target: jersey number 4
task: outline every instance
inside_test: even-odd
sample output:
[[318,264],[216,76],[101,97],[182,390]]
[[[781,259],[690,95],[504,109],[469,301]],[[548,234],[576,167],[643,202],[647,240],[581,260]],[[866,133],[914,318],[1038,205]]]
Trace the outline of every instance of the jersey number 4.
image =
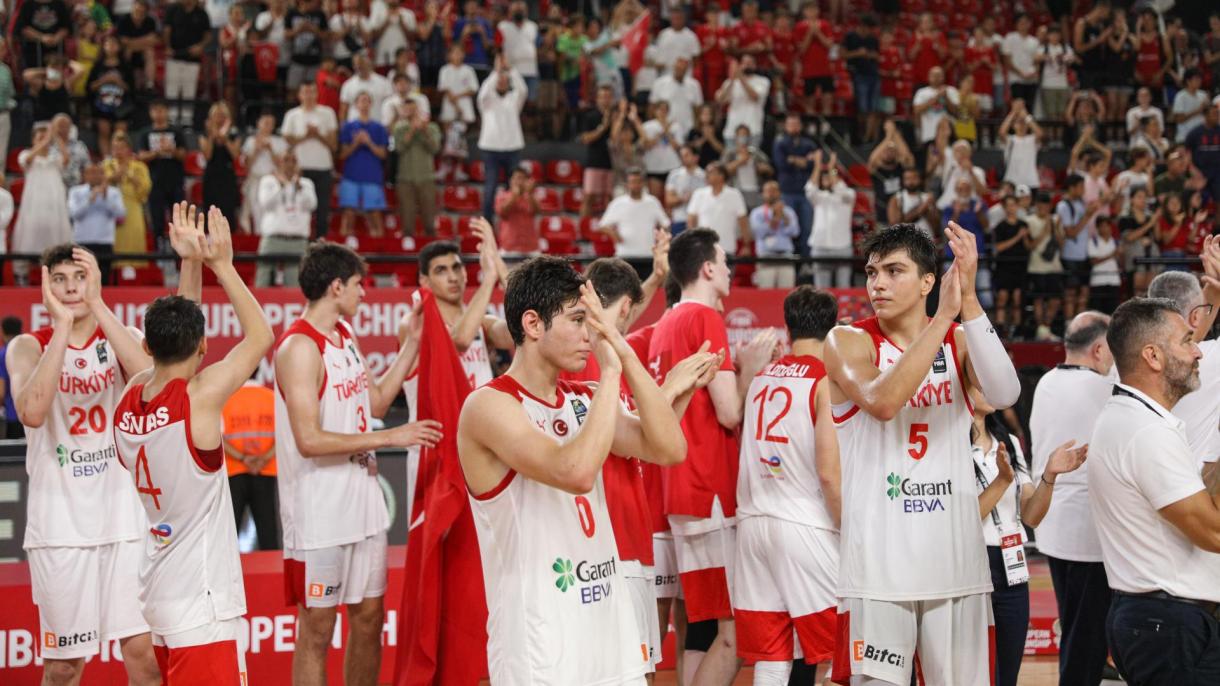
[[135,468],[135,472],[136,486],[138,493],[150,496],[156,509],[160,510],[159,500],[158,496],[163,492],[153,484],[151,478],[144,446],[140,448],[137,457]]
[[[774,387],[764,387],[752,399],[758,403],[758,412],[756,424],[755,440],[782,444],[786,444],[790,441],[787,436],[773,434],[772,431],[788,412],[791,408],[793,397],[791,392],[787,387],[781,386]],[[777,414],[764,426],[764,411],[768,402],[774,400],[781,393],[784,397],[784,404]]]

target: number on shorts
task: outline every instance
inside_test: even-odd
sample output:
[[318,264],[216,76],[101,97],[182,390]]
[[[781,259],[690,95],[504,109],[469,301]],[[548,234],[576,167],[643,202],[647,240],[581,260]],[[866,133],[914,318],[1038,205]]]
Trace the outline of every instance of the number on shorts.
[[90,408],[73,407],[69,408],[69,418],[73,423],[69,430],[70,435],[83,435],[90,432],[101,433],[105,431],[106,425],[106,418],[105,409],[98,404]]
[[[156,487],[152,482],[145,450],[144,446],[140,447],[137,457],[135,473],[137,492],[150,496],[156,509],[161,510],[158,497],[163,491]],[[143,479],[146,485],[141,485],[141,474],[143,475]]]
[[908,449],[908,453],[912,459],[918,460],[925,456],[928,446],[928,441],[926,435],[929,429],[929,425],[925,423],[914,423],[910,425],[909,438],[908,440],[911,445]]
[[[755,440],[762,440],[775,443],[786,444],[790,441],[786,436],[771,434],[774,428],[790,410],[793,400],[791,391],[787,387],[781,386],[772,387],[764,387],[753,397],[758,404],[758,411]],[[784,396],[784,405],[777,415],[772,418],[770,422],[766,424],[764,434],[764,412],[767,401],[774,400],[781,392]]]
[[595,522],[591,504],[585,496],[576,496],[575,500],[578,516],[582,530],[587,538],[593,538],[595,531]]

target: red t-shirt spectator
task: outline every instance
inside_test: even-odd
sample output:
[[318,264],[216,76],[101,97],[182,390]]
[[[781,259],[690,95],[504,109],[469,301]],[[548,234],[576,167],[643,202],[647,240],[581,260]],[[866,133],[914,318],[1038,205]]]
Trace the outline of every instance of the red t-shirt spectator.
[[1194,229],[1193,222],[1189,216],[1185,216],[1182,221],[1180,229],[1173,236],[1168,235],[1173,231],[1174,224],[1167,218],[1163,217],[1160,221],[1161,234],[1165,237],[1160,241],[1160,248],[1162,252],[1169,251],[1185,251]]
[[995,68],[998,62],[995,45],[977,44],[972,42],[965,47],[965,60],[973,78],[975,94],[991,96],[993,92],[993,81]]
[[943,34],[939,33],[928,35],[915,34],[911,56],[914,72],[914,78],[918,84],[928,84],[928,72],[934,67],[942,65],[942,54],[947,54],[947,42]]
[[331,109],[338,113],[340,106],[340,90],[344,79],[337,73],[319,69],[316,75],[316,84],[318,92],[318,103]]
[[499,242],[501,249],[508,252],[532,253],[540,251],[539,235],[536,224],[536,213],[530,198],[523,196],[516,196],[508,189],[499,191],[495,199],[494,208],[499,221]]
[[694,74],[703,87],[705,100],[710,101],[714,99],[714,95],[727,77],[728,69],[728,52],[733,40],[733,32],[731,28],[723,26],[712,27],[704,23],[696,28],[696,34],[700,42],[702,52],[693,62],[691,66]]
[[[771,30],[761,19],[751,21],[742,20],[734,27],[733,32],[737,49],[744,54],[751,54],[755,56],[756,65],[759,70],[765,70],[770,68],[771,62],[770,50]],[[754,50],[758,45],[762,46],[761,50]]]
[[897,82],[900,77],[903,60],[901,49],[895,44],[881,47],[879,53],[878,68],[881,79],[881,95],[887,97],[897,97]]
[[776,69],[783,69],[784,81],[789,84],[795,83],[796,73],[795,67],[798,47],[795,30],[790,27],[777,27],[772,30],[772,55],[774,59]]
[[[829,48],[815,37],[809,39],[809,44],[801,56],[802,78],[826,77],[833,75],[829,54]],[[795,36],[797,47],[812,33],[812,26],[809,21],[803,20],[796,25]],[[827,38],[831,38],[831,27],[828,21],[820,18],[816,20],[822,35]]]

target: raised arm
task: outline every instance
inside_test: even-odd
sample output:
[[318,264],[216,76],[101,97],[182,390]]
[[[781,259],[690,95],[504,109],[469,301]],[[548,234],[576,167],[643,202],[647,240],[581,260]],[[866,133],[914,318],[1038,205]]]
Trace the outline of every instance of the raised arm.
[[415,368],[419,352],[419,345],[422,332],[423,319],[420,304],[416,303],[413,307],[405,327],[400,328],[400,348],[394,360],[380,377],[373,377],[362,354],[360,359],[365,366],[368,377],[373,380],[369,385],[370,411],[373,416],[380,418],[384,416],[399,393],[405,379],[410,370]]
[[126,379],[152,366],[152,359],[143,349],[142,340],[130,329],[122,324],[111,309],[106,305],[101,296],[101,272],[95,256],[87,250],[78,247],[73,249],[73,260],[86,271],[85,303],[97,321],[109,343],[113,347]]
[[205,219],[203,214],[197,212],[194,205],[189,205],[184,201],[175,204],[172,211],[172,219],[167,231],[173,249],[181,259],[178,294],[195,302],[201,302],[202,282],[202,247],[197,237],[204,233]]
[[1036,485],[1026,485],[1021,495],[1021,505],[1022,521],[1033,528],[1040,524],[1051,505],[1055,481],[1058,475],[1076,470],[1087,460],[1088,444],[1074,448],[1075,441],[1069,441],[1055,448]]
[[6,365],[10,375],[10,388],[19,419],[26,427],[37,428],[43,425],[56,395],[74,319],[72,312],[51,292],[49,271],[42,266],[42,285],[43,303],[53,322],[53,334],[45,349],[41,349],[38,340],[30,334],[19,335],[7,346]]
[[954,267],[960,287],[959,293],[962,325],[954,334],[968,385],[978,388],[991,405],[999,409],[1011,407],[1020,396],[1020,382],[1008,353],[978,300],[975,283],[978,261],[976,241],[973,234],[950,221],[945,234],[955,256]]

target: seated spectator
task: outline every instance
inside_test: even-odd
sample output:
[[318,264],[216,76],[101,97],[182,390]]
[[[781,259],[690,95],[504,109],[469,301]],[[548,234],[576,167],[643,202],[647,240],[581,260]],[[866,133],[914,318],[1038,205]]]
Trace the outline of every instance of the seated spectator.
[[541,250],[540,238],[537,227],[538,204],[534,195],[535,183],[527,167],[517,167],[511,173],[508,188],[499,191],[495,200],[495,211],[498,222],[498,242],[505,253],[516,255],[530,255],[539,254]]
[[948,116],[956,114],[961,99],[957,89],[945,84],[944,71],[939,67],[932,67],[928,74],[928,84],[914,93],[912,116],[918,119],[918,140],[921,145],[929,144],[935,137],[939,123]]
[[155,84],[156,62],[155,49],[160,43],[156,22],[150,15],[147,0],[136,0],[131,4],[131,13],[120,16],[116,25],[115,35],[119,38],[123,51],[123,56],[139,78],[134,87],[150,91]]
[[724,138],[715,124],[716,112],[711,103],[698,106],[695,117],[696,126],[687,133],[686,144],[692,146],[696,153],[699,166],[704,167],[713,162],[720,160],[725,149]]
[[[295,151],[288,151],[279,158],[274,172],[261,177],[256,197],[263,217],[256,227],[260,238],[258,250],[259,255],[277,254],[305,255],[311,235],[311,220],[319,201],[312,180],[302,176]],[[285,260],[277,265],[263,259],[256,266],[255,285],[261,287],[272,286],[277,267],[283,271],[282,286],[297,287],[299,274],[299,260]]]
[[1136,104],[1127,110],[1125,117],[1126,130],[1129,136],[1134,137],[1140,128],[1140,120],[1150,117],[1159,121],[1163,131],[1164,117],[1162,110],[1154,105],[1152,91],[1147,87],[1140,87],[1136,93]]
[[[716,231],[719,237],[719,243],[726,254],[752,254],[754,246],[748,223],[747,211],[744,199],[739,191],[727,185],[727,174],[722,164],[713,162],[706,170],[707,185],[694,191],[687,206],[687,220],[689,228],[707,228]],[[738,250],[739,240],[742,245]]]
[[344,124],[339,133],[340,152],[339,156],[344,162],[339,191],[339,204],[342,210],[341,225],[341,235],[352,236],[352,221],[356,211],[361,212],[372,236],[379,237],[383,234],[381,213],[386,209],[383,162],[386,157],[389,138],[384,126],[371,117],[373,98],[368,92],[360,92],[355,99],[356,118]]
[[708,183],[705,171],[700,167],[699,160],[694,148],[688,144],[680,148],[681,167],[670,172],[665,182],[665,205],[670,209],[672,222],[672,234],[677,235],[687,228],[687,209],[694,192]]
[[86,87],[90,97],[95,124],[99,150],[103,156],[108,156],[111,133],[116,130],[125,131],[132,107],[131,97],[134,92],[134,78],[131,67],[123,60],[121,46],[115,35],[108,35],[103,39],[101,56],[89,72]]
[[245,139],[240,152],[241,165],[246,169],[246,178],[242,187],[242,204],[240,212],[240,223],[245,232],[255,233],[263,213],[258,200],[258,188],[263,177],[276,171],[278,158],[288,151],[288,144],[286,140],[275,133],[276,123],[275,115],[265,111],[257,120],[256,131]]
[[510,4],[508,18],[497,25],[497,42],[510,68],[516,70],[524,79],[528,92],[528,99],[531,103],[537,99],[539,75],[537,47],[539,36],[539,30],[537,24],[528,18],[526,3],[520,0],[516,0]]
[[[116,227],[114,247],[116,253],[143,253],[147,251],[148,230],[145,219],[145,204],[148,199],[152,183],[147,165],[135,157],[130,140],[125,132],[115,132],[110,146],[111,156],[103,162],[103,171],[109,184],[118,188],[121,194],[125,210],[123,221]],[[143,267],[145,262],[119,261],[115,267]]]
[[[799,235],[800,229],[795,212],[783,202],[778,182],[772,180],[764,183],[762,190],[762,203],[750,212],[749,221],[755,242],[755,254],[757,258],[774,257],[796,257],[794,241]],[[769,263],[761,261],[754,266],[753,283],[758,288],[791,288],[795,283],[795,265],[782,263]]]
[[1123,261],[1123,271],[1130,276],[1133,295],[1138,296],[1145,294],[1151,281],[1160,270],[1159,265],[1137,264],[1136,260],[1140,258],[1153,258],[1161,256],[1159,246],[1155,238],[1160,224],[1161,210],[1152,211],[1149,206],[1149,198],[1153,197],[1149,188],[1136,186],[1131,192],[1127,211],[1119,219],[1117,225],[1121,242]]
[[668,229],[669,220],[660,202],[646,191],[643,171],[636,168],[627,172],[627,192],[611,201],[598,224],[598,230],[607,233],[615,243],[615,256],[624,258],[651,256],[655,237],[654,232],[658,229]]
[[397,158],[395,185],[401,222],[400,229],[404,237],[415,236],[417,217],[427,235],[435,235],[436,199],[435,159],[441,149],[442,139],[439,127],[425,117],[418,101],[412,98],[404,101],[400,106],[400,115],[392,130],[392,137]]
[[67,4],[61,0],[28,0],[20,5],[13,27],[13,33],[21,37],[21,48],[22,64],[27,68],[35,68],[45,66],[47,57],[52,54],[63,55],[64,43],[71,31],[72,25],[71,14]]
[[669,118],[670,107],[668,101],[659,101],[651,106],[652,118],[640,125],[636,105],[632,104],[628,109],[628,120],[636,126],[643,154],[644,169],[648,178],[649,193],[656,198],[663,197],[665,180],[670,172],[682,165],[679,153],[685,132],[680,123]]
[[97,257],[103,284],[111,284],[111,265],[115,241],[116,225],[122,222],[126,214],[126,209],[119,189],[108,184],[106,176],[100,164],[90,163],[84,169],[84,182],[71,188],[68,194],[68,210],[73,222],[73,241],[90,251]]
[[934,196],[930,193],[924,190],[922,175],[917,168],[905,168],[902,173],[902,188],[890,197],[887,209],[887,219],[888,224],[905,223],[913,223],[935,240],[939,238],[933,228],[939,218]]
[[729,176],[732,186],[741,192],[746,202],[747,208],[752,208],[758,205],[761,199],[761,182],[774,175],[767,155],[755,146],[750,144],[751,138],[749,128],[743,124],[738,126],[733,144],[725,153],[723,161],[726,172]]
[[344,82],[340,91],[340,108],[338,113],[340,122],[353,121],[357,116],[354,106],[357,96],[361,93],[370,94],[372,112],[380,114],[382,105],[393,93],[393,87],[389,79],[373,71],[371,59],[366,53],[361,52],[354,55],[355,72]]
[[391,132],[395,124],[403,118],[404,104],[408,101],[414,102],[417,106],[417,112],[422,116],[424,121],[431,121],[430,100],[416,88],[410,77],[402,73],[396,73],[391,80],[394,93],[383,102],[377,118]]
[[703,92],[699,82],[690,73],[690,63],[687,58],[679,56],[675,60],[670,71],[658,77],[652,86],[649,97],[651,103],[666,102],[669,106],[671,119],[680,126],[682,137],[686,137],[696,124],[695,110],[704,104]]
[[1055,22],[1046,27],[1045,37],[1034,57],[1034,62],[1041,70],[1039,93],[1043,116],[1052,121],[1062,120],[1070,96],[1071,88],[1068,78],[1069,68],[1076,64],[1078,60],[1072,48],[1064,42],[1061,27]]
[[1192,164],[1202,175],[1206,181],[1206,190],[1213,201],[1220,203],[1220,97],[1205,110],[1203,123],[1192,130],[1185,140],[1185,148],[1190,151]]
[[731,65],[728,79],[716,94],[716,101],[725,108],[726,116],[723,132],[726,141],[735,135],[737,125],[744,124],[749,128],[753,143],[757,144],[761,140],[764,120],[764,109],[770,88],[770,80],[766,77],[756,73],[754,57],[746,53],[737,65]]
[[1027,227],[1026,244],[1029,248],[1028,271],[1031,286],[1030,293],[1035,323],[1035,341],[1057,341],[1051,330],[1062,304],[1063,288],[1063,266],[1059,258],[1063,235],[1055,218],[1051,213],[1051,195],[1045,191],[1040,191],[1035,196],[1034,213],[1024,219]]
[[1093,231],[1094,220],[1100,209],[1100,203],[1096,201],[1087,204],[1083,199],[1085,180],[1080,174],[1070,173],[1065,182],[1064,193],[1057,206],[1055,213],[1059,230],[1062,232],[1061,259],[1064,275],[1064,316],[1067,321],[1087,308],[1089,293],[1089,281],[1090,265],[1087,254],[1088,240]]
[[943,192],[938,201],[937,205],[940,209],[944,210],[957,201],[960,181],[965,181],[971,190],[971,198],[977,200],[987,193],[986,174],[982,168],[974,164],[972,159],[973,151],[972,147],[968,142],[959,140],[952,145],[952,157],[944,163],[942,175],[942,184]]
[[[837,156],[832,152],[828,161],[824,162],[821,150],[814,152],[812,171],[804,190],[813,210],[812,230],[808,240],[812,257],[830,260],[836,258],[845,259],[853,256],[852,239],[852,215],[856,194],[839,176]],[[844,288],[851,286],[852,265],[850,261],[830,262],[814,262],[813,270],[815,286],[819,288],[837,287]]]
[[1021,328],[1023,310],[1022,293],[1027,277],[1029,256],[1028,224],[1018,215],[1019,205],[1015,194],[1003,198],[1004,217],[992,227],[995,256],[994,275],[995,305],[995,325],[1002,337],[1008,338]]
[[482,211],[484,217],[493,216],[495,195],[502,171],[506,178],[518,164],[524,144],[524,136],[521,126],[520,113],[526,102],[526,87],[523,79],[516,71],[512,70],[498,56],[496,69],[480,86],[477,101],[482,120],[478,141],[478,147],[485,170]]
[[1009,114],[1001,124],[998,131],[999,139],[1004,148],[1004,153],[1006,167],[1003,180],[1035,189],[1041,185],[1037,167],[1037,157],[1042,137],[1042,130],[1026,108],[1024,99],[1016,99]]
[[1113,221],[1111,217],[1102,216],[1097,219],[1095,233],[1089,238],[1088,251],[1091,268],[1089,280],[1090,294],[1090,308],[1110,315],[1119,304],[1119,293],[1122,282],[1118,264],[1121,257],[1121,248],[1114,235]]
[[594,108],[584,114],[579,139],[588,149],[583,178],[583,190],[580,217],[590,216],[593,205],[608,200],[613,188],[613,169],[609,147],[612,127],[618,112],[625,116],[629,110],[627,101],[616,97],[614,89],[608,85],[598,85]]

